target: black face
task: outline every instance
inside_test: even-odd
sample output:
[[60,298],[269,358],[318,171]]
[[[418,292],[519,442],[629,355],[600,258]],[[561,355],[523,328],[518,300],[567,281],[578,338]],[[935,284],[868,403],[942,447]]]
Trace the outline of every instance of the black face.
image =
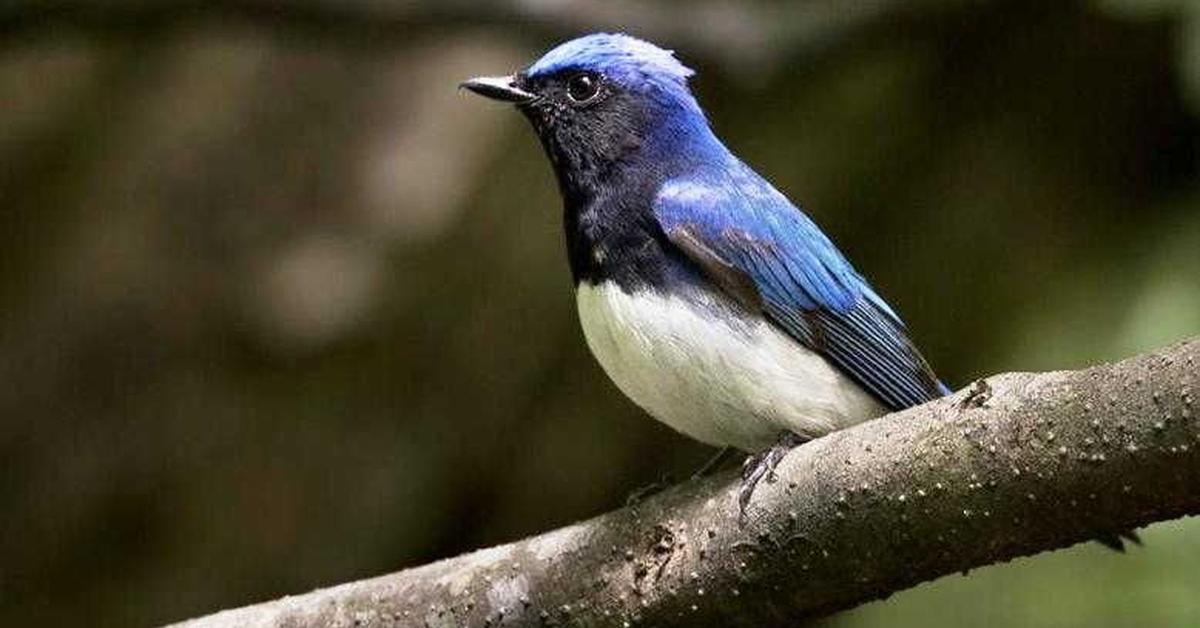
[[564,196],[590,195],[592,188],[615,177],[614,169],[631,158],[643,144],[649,130],[650,114],[645,104],[636,101],[626,89],[596,72],[584,70],[569,70],[533,79],[518,74],[514,84],[537,97],[530,102],[519,104],[519,108],[533,124],[553,165]]

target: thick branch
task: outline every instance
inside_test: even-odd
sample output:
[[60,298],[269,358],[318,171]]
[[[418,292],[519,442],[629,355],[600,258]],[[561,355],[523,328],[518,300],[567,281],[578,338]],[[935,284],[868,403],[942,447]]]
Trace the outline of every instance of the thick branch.
[[745,527],[739,527],[735,504],[736,479],[730,475],[682,485],[638,505],[528,539],[376,578],[204,617],[182,624],[190,627],[405,625],[432,626],[644,625],[651,626],[780,626],[870,601],[939,576],[1068,545],[1161,520],[1200,512],[1200,433],[1196,404],[1200,338],[1155,353],[1083,371],[1000,375],[953,396],[827,436],[795,449],[778,468],[778,481],[758,488]]

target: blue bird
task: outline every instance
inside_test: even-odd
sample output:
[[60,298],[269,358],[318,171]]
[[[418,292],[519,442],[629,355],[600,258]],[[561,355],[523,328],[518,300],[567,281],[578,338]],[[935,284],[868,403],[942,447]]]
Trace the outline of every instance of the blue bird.
[[752,454],[745,464],[739,502],[743,514],[757,482],[770,473],[790,446],[892,411],[916,405],[949,393],[912,342],[901,319],[805,213],[737,157],[717,137],[687,84],[693,73],[669,51],[625,34],[591,34],[559,45],[513,76],[472,78],[461,85],[480,95],[514,104],[531,121],[552,164],[563,200],[567,248],[581,324],[590,350],[620,390],[655,418],[699,441]]

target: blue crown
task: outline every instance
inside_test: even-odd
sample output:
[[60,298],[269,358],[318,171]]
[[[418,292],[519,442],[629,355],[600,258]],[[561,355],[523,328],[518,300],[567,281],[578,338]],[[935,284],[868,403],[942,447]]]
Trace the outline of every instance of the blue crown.
[[526,72],[529,77],[545,76],[569,69],[592,70],[600,72],[619,80],[667,80],[682,84],[686,84],[686,79],[694,74],[693,70],[685,66],[674,56],[673,51],[662,49],[650,43],[625,34],[597,33],[570,40],[552,49],[529,67]]

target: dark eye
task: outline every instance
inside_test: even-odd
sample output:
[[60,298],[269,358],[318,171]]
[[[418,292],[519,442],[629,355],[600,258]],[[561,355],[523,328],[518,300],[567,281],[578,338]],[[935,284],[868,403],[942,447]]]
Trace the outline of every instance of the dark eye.
[[571,76],[568,80],[566,88],[568,96],[574,101],[581,103],[587,101],[596,96],[599,90],[600,82],[599,77],[593,73],[583,72]]

